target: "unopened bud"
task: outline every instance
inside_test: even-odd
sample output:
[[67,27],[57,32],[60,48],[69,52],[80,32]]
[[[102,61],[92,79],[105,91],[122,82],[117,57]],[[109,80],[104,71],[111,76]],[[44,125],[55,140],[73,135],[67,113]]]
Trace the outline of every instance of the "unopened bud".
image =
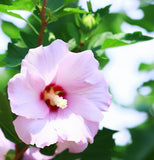
[[83,18],[83,23],[86,28],[91,29],[95,26],[96,22],[95,18],[91,15],[90,14],[86,16]]

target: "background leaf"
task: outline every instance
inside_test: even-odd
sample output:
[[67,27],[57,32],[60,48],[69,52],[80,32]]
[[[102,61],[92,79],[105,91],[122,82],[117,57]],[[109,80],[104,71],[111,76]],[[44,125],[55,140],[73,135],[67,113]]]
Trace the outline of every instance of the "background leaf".
[[143,63],[141,63],[139,67],[139,71],[149,71],[154,70],[154,63],[149,64]]
[[102,17],[108,14],[109,14],[109,10],[111,6],[112,5],[109,5],[105,7],[97,10],[95,13],[96,14],[98,14]]
[[146,126],[143,130],[143,128],[133,129],[130,130],[132,137],[132,141],[133,141],[131,145],[129,146],[128,146],[124,160],[150,160],[150,159],[145,157],[149,157],[149,153],[150,154],[150,158],[152,158],[153,155],[154,157],[154,137],[153,139],[154,131],[154,125],[152,125],[148,126],[150,125]]
[[11,16],[13,16],[20,19],[24,20],[24,18],[18,14],[16,13],[11,12],[11,11],[4,8],[3,9],[3,5],[0,5],[0,12],[7,14]]
[[79,0],[64,0],[64,5],[67,5],[74,2],[77,2]]
[[12,0],[1,0],[0,3],[0,4],[4,4],[11,5]]
[[14,69],[7,69],[3,68],[3,70],[1,67],[0,76],[0,91],[3,92],[7,89],[6,88],[8,82],[11,77],[13,77],[13,74],[14,76],[17,72],[18,74],[18,71]]
[[133,33],[126,33],[114,34],[114,35],[110,33],[104,33],[105,39],[102,45],[102,49],[104,49],[114,47],[122,46],[135,43],[138,42],[139,42],[152,39],[152,37],[150,37],[142,35],[142,33],[140,32],[135,32]]
[[153,18],[154,14],[153,9],[154,11],[154,4],[149,4],[151,5],[144,5],[139,8],[140,9],[143,11],[144,15],[145,16],[141,19],[137,20],[132,19],[127,16],[125,16],[125,20],[129,23],[133,25],[137,25],[141,27],[146,29],[146,30],[150,32],[154,31],[154,23]]
[[9,150],[5,156],[5,160],[13,160],[15,157],[15,150]]
[[14,0],[16,1],[12,1],[11,4],[11,5],[0,4],[0,11],[1,13],[1,9],[12,10],[23,10],[32,11],[34,8],[35,7],[33,2],[30,0],[23,0],[25,1],[21,0]]
[[11,109],[10,111],[9,103],[6,96],[4,95],[0,92],[0,127],[5,135],[7,139],[8,139],[13,142],[17,143],[21,141],[20,140],[17,135],[14,128],[12,121],[13,121],[12,116]]
[[40,149],[40,151],[42,154],[50,156],[54,154],[57,147],[56,144],[52,144],[52,145],[44,147],[45,148]]
[[22,48],[18,47],[13,44],[9,43],[8,48],[8,53],[4,59],[4,63],[5,62],[8,64],[5,66],[10,67],[16,67],[20,65],[22,60],[28,52],[28,49],[24,48]]
[[12,23],[6,21],[2,21],[2,22],[1,26],[4,33],[11,38],[19,38],[20,36],[20,32],[19,34],[20,29]]

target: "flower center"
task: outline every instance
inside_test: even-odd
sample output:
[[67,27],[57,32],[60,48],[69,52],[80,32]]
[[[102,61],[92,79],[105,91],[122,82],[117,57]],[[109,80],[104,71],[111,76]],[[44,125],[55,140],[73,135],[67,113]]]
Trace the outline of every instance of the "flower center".
[[63,109],[67,107],[67,100],[65,98],[66,94],[63,88],[59,86],[52,83],[47,86],[45,88],[43,92],[41,92],[40,96],[41,100],[44,100],[47,105],[50,109],[52,111],[56,111],[60,108],[61,108]]

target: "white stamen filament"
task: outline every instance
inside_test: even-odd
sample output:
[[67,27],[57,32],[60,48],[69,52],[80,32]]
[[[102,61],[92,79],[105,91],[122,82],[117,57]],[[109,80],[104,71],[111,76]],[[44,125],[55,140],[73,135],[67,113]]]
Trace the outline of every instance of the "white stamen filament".
[[67,107],[67,100],[62,97],[59,96],[54,94],[55,93],[51,90],[50,92],[46,92],[46,90],[44,95],[46,96],[44,98],[46,99],[44,100],[49,99],[51,104],[53,105],[54,104],[58,107],[63,109]]

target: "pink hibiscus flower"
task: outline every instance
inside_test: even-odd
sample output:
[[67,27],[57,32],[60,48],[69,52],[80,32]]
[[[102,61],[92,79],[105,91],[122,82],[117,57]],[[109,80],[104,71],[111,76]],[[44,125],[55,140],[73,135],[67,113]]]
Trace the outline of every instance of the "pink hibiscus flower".
[[[5,160],[6,158],[7,152],[10,150],[15,150],[15,144],[13,143],[7,139],[5,137],[2,131],[1,130],[0,128],[0,160]],[[31,147],[27,149],[23,156],[23,160],[48,160],[53,158],[53,156],[47,156],[40,153],[38,148]]]
[[45,47],[41,46],[34,49],[30,49],[28,53],[21,63],[21,72],[13,77],[8,84],[8,94],[11,106],[12,112],[19,116],[14,121],[15,128],[18,135],[26,144],[31,144],[41,148],[58,142],[57,154],[68,147],[70,152],[81,152],[88,146],[88,142],[93,143],[93,139],[98,130],[99,123],[103,117],[102,111],[106,111],[111,103],[111,96],[108,91],[108,86],[103,76],[102,71],[98,70],[99,63],[95,59],[91,50],[89,50],[78,53],[73,53],[69,51],[68,44],[60,40],[55,40],[53,43]]
[[54,157],[52,156],[48,156],[41,154],[39,150],[40,150],[40,149],[33,147],[31,147],[27,149],[23,156],[23,160],[50,160]]
[[12,149],[12,151],[15,147],[13,143],[6,139],[1,129],[0,130],[0,160],[5,160],[5,157],[8,151]]

